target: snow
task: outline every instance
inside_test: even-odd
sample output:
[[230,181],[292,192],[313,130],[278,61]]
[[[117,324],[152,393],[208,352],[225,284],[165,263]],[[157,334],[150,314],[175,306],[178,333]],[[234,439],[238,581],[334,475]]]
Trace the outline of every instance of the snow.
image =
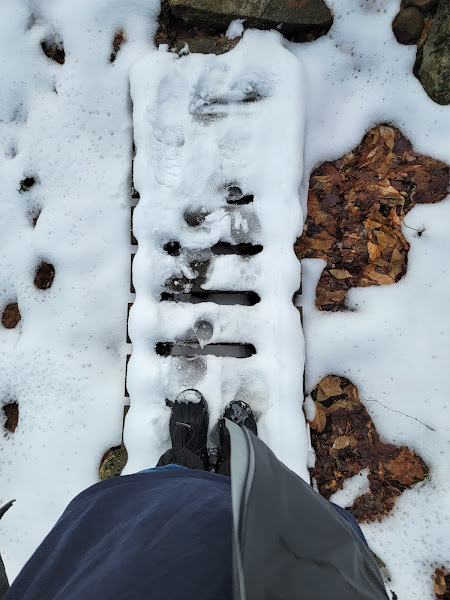
[[363,469],[357,474],[345,481],[342,489],[336,492],[330,497],[330,501],[335,503],[345,508],[351,507],[355,500],[360,496],[370,491],[369,480],[368,482],[369,469]]
[[[15,497],[17,501],[0,523],[0,549],[11,580],[53,525],[72,497],[98,480],[98,465],[106,449],[121,443],[127,304],[129,300],[129,190],[132,123],[129,107],[128,66],[141,55],[151,50],[159,4],[146,1],[84,1],[32,2],[19,0],[0,4],[0,53],[4,57],[0,65],[0,176],[2,183],[0,190],[0,309],[17,298],[23,319],[15,330],[1,329],[0,405],[17,398],[20,413],[17,431],[2,436],[0,457],[1,478],[0,505]],[[39,46],[42,39],[55,31],[62,37],[67,57],[63,66],[46,57]],[[55,266],[56,274],[52,288],[43,291],[33,286],[36,265],[44,258]],[[127,39],[113,64],[109,62],[114,34],[120,27],[126,31]],[[19,193],[20,181],[31,174],[39,180],[28,192]],[[28,211],[37,205],[43,208],[35,229],[31,225]]]
[[243,22],[244,24],[245,19],[236,19],[231,22],[225,34],[225,36],[229,38],[230,39],[234,39],[243,35],[244,29]]
[[[130,66],[136,148],[135,179],[142,198],[134,213],[134,232],[139,241],[133,275],[137,298],[130,315],[130,334],[134,346],[127,379],[132,404],[126,420],[125,439],[130,456],[126,473],[152,466],[168,446],[168,409],[165,403],[185,387],[198,387],[210,403],[212,428],[227,401],[235,398],[250,402],[257,415],[260,435],[289,466],[307,478],[306,464],[313,464],[301,411],[303,337],[292,300],[300,285],[300,269],[291,248],[306,213],[306,193],[310,170],[325,160],[335,159],[355,147],[373,124],[389,121],[411,140],[416,151],[450,163],[450,108],[432,103],[412,73],[416,47],[397,44],[390,25],[399,8],[399,0],[328,0],[335,22],[327,35],[307,45],[289,43],[278,33],[247,30],[237,47],[223,56],[176,55],[152,44],[160,4],[154,0],[47,0],[18,0],[0,5],[0,48],[5,59],[0,63],[0,179],[0,290],[1,308],[17,298],[23,318],[16,330],[0,330],[0,403],[18,399],[20,412],[18,429],[2,437],[0,457],[2,483],[0,504],[17,497],[17,501],[0,523],[0,549],[12,579],[76,493],[97,481],[97,467],[105,450],[121,441],[127,303],[133,300],[129,292],[129,199],[132,124],[128,70]],[[450,422],[448,394],[450,268],[449,199],[435,205],[417,206],[407,215],[406,226],[425,230],[421,237],[405,226],[403,232],[410,245],[407,276],[394,286],[351,290],[349,297],[354,312],[327,314],[314,309],[314,292],[324,261],[302,261],[302,293],[294,301],[303,308],[306,349],[306,394],[327,374],[343,375],[353,382],[383,441],[411,447],[431,466],[428,479],[402,494],[391,514],[380,522],[362,526],[371,547],[386,564],[391,576],[389,586],[400,598],[433,599],[433,567],[447,564],[450,553]],[[219,241],[261,243],[265,250],[249,260],[230,255],[214,257],[205,290],[255,290],[262,300],[253,307],[157,302],[163,280],[175,272],[192,277],[187,252],[209,257],[209,247]],[[164,359],[152,352],[156,341],[184,339],[191,328],[202,344],[231,341],[253,343],[258,353],[248,359],[205,357]],[[42,258],[55,265],[56,277],[50,290],[38,290],[32,285],[36,266]],[[63,41],[67,59],[62,66],[44,56],[39,42],[56,33]],[[234,206],[224,203],[225,187],[233,180],[256,199],[252,205]],[[354,477],[334,499],[346,506],[367,489],[364,475]],[[203,207],[206,218],[195,231],[184,223],[183,210]],[[109,62],[114,33],[123,28],[127,37],[113,64]],[[167,255],[160,248],[169,239],[179,239],[184,250],[178,258]],[[17,193],[22,178],[34,175],[38,182],[27,192]],[[227,37],[242,34],[242,24],[231,23]],[[256,90],[264,99],[246,103],[241,101]],[[29,223],[38,208],[43,208],[35,229]]]
[[[448,198],[439,204],[415,207],[404,220],[409,228],[426,229],[421,236],[404,226],[403,233],[410,244],[407,275],[398,283],[391,286],[351,290],[349,298],[353,312],[332,314],[320,313],[314,308],[314,290],[324,265],[319,259],[302,261],[304,332],[307,352],[306,369],[306,393],[310,391],[324,375],[331,374],[345,376],[353,382],[383,441],[408,446],[420,455],[430,467],[429,478],[402,494],[391,514],[381,522],[362,526],[371,548],[386,564],[392,579],[388,587],[402,597],[422,599],[434,598],[432,577],[435,567],[448,564],[450,553],[450,491],[448,486],[450,457],[450,417],[447,368],[450,357],[450,324],[448,310],[450,299],[449,241],[450,203]],[[336,158],[356,146],[373,123],[392,122],[411,141],[415,150],[450,164],[450,107],[441,107],[430,100],[412,73],[416,46],[399,46],[392,33],[391,24],[400,2],[335,0],[329,4],[335,15],[334,25],[327,36],[309,44],[285,44],[304,62],[308,83],[305,176],[321,161]]]
[[[127,385],[131,402],[123,434],[129,457],[124,473],[134,472],[157,460],[170,444],[167,424],[170,412],[164,399],[173,400],[182,386],[199,388],[209,403],[211,431],[228,403],[235,398],[248,401],[257,414],[259,435],[288,466],[309,480],[306,463],[308,449],[305,422],[302,412],[303,340],[299,315],[291,301],[300,284],[300,264],[291,249],[304,221],[298,196],[301,174],[304,117],[300,106],[303,92],[301,64],[281,44],[277,33],[248,32],[234,52],[218,56],[190,55],[181,57],[163,51],[147,56],[132,67],[130,74],[136,153],[133,177],[141,198],[135,210],[133,230],[139,244],[132,269],[137,298],[130,312],[129,332],[134,348],[128,367]],[[166,280],[179,273],[192,280],[196,274],[188,265],[195,258],[211,261],[203,290],[255,291],[262,301],[254,306],[218,305],[213,303],[189,304],[158,301]],[[157,356],[153,350],[157,341],[183,342],[200,321],[210,323],[209,343],[253,343],[257,354],[245,359],[207,355],[194,358]],[[248,258],[231,255],[212,257],[210,248],[220,241],[235,244],[245,242],[263,245],[262,253]],[[226,204],[229,185],[240,186],[244,194],[254,194],[254,202],[245,206]],[[181,244],[180,256],[168,256],[162,247],[173,239]],[[200,226],[193,227],[182,220],[187,213],[205,216]],[[261,99],[244,103],[248,97]]]

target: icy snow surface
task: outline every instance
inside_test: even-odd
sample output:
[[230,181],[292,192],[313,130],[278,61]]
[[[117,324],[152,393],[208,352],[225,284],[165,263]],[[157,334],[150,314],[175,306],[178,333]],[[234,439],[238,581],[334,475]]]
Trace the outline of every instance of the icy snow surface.
[[[19,428],[1,439],[1,503],[17,497],[17,502],[0,523],[0,547],[10,578],[14,576],[74,495],[97,480],[98,463],[105,449],[120,443],[129,267],[129,186],[132,136],[127,67],[145,55],[133,70],[137,154],[136,179],[143,198],[135,212],[135,232],[140,241],[133,274],[139,295],[131,314],[130,331],[134,344],[128,379],[132,403],[124,434],[131,455],[127,471],[153,465],[159,450],[167,448],[167,409],[163,399],[185,385],[198,385],[211,402],[212,424],[226,401],[237,395],[257,404],[261,435],[285,461],[301,473],[302,423],[294,409],[293,389],[300,393],[302,336],[293,319],[290,300],[298,282],[299,268],[292,261],[292,242],[302,223],[294,186],[302,173],[302,121],[306,122],[300,201],[306,215],[306,189],[311,168],[352,149],[371,125],[389,120],[411,139],[416,150],[450,163],[450,108],[433,104],[412,74],[416,48],[398,45],[390,27],[399,6],[399,0],[328,0],[336,21],[327,36],[309,44],[289,44],[277,33],[246,31],[243,42],[224,57],[155,55],[152,40],[159,3],[146,0],[49,0],[45,2],[18,0],[0,3],[0,75],[1,202],[0,295],[2,306],[18,298],[23,320],[16,330],[0,330],[0,403],[18,398],[20,409]],[[448,200],[433,206],[419,206],[407,215],[407,226],[426,229],[419,239],[410,228],[403,231],[411,246],[407,276],[394,286],[353,290],[350,296],[355,311],[347,314],[319,314],[314,307],[314,289],[324,263],[306,260],[302,266],[306,346],[307,393],[327,373],[343,374],[354,382],[384,441],[410,445],[431,466],[430,478],[401,495],[392,514],[380,523],[363,526],[371,547],[386,563],[399,599],[431,600],[433,565],[448,564],[450,553],[450,431],[447,382],[449,356],[450,254],[450,205]],[[157,244],[175,233],[186,249],[205,251],[221,238],[264,244],[263,252],[246,261],[231,255],[216,257],[208,282],[210,289],[254,289],[262,298],[255,307],[226,307],[209,304],[162,306],[156,300],[162,277],[178,267],[187,280],[194,274],[183,257],[164,256]],[[185,336],[190,328],[201,338],[198,318],[212,321],[214,340],[253,343],[263,349],[250,359],[212,358],[192,369],[176,369],[151,352],[156,342]],[[223,186],[239,178],[245,193],[255,194],[254,205],[226,207]],[[211,210],[194,241],[182,219],[184,203]],[[66,62],[61,66],[42,55],[40,40],[56,32],[63,38]],[[43,258],[55,264],[56,278],[50,290],[36,290],[33,285],[35,266]],[[127,37],[113,64],[108,63],[114,33],[124,27]],[[243,104],[244,82],[261,90],[263,99]],[[28,193],[18,194],[19,183],[27,174],[37,177],[37,183]],[[28,213],[43,207],[35,230],[31,227]],[[226,106],[210,103],[216,93],[226,100]],[[274,398],[276,381],[287,394]],[[300,58],[304,71],[297,70],[292,56]],[[258,214],[257,200],[270,214]],[[174,198],[177,185],[186,196]]]
[[[133,265],[133,280],[137,298],[130,312],[129,329],[133,349],[126,380],[131,402],[123,434],[129,457],[125,472],[133,472],[155,463],[170,444],[167,423],[171,412],[164,401],[173,399],[183,387],[195,387],[204,394],[210,408],[210,429],[214,427],[227,403],[235,398],[247,401],[257,414],[259,434],[284,463],[310,481],[306,467],[307,446],[305,422],[302,412],[303,338],[298,310],[291,301],[300,284],[300,266],[292,247],[304,221],[297,192],[301,181],[304,119],[302,98],[304,90],[301,63],[281,45],[278,33],[249,32],[234,51],[220,56],[195,54],[181,57],[163,50],[144,58],[132,68],[130,76],[133,103],[135,142],[134,183],[141,196],[133,217],[133,230],[139,245]],[[254,306],[218,305],[211,302],[193,304],[159,301],[166,280],[188,278],[180,292],[189,292],[197,272],[188,265],[195,259],[210,262],[202,290],[255,291],[262,300]],[[257,354],[247,358],[198,356],[194,359],[158,356],[154,349],[158,341],[181,342],[193,336],[199,324],[208,324],[209,335],[199,343],[245,343],[254,345]],[[252,257],[229,255],[213,257],[210,248],[219,242],[260,244],[264,250]],[[229,186],[240,187],[245,195],[254,195],[254,201],[244,205],[227,204]],[[194,228],[182,218],[187,211],[204,215],[204,222]],[[163,248],[168,241],[177,241],[181,246],[180,256],[170,256]]]

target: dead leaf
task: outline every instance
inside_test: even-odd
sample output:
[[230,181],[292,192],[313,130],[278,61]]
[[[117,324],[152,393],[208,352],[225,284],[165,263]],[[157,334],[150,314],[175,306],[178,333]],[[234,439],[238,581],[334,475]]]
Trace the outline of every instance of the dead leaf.
[[370,261],[373,261],[381,255],[381,251],[379,246],[376,244],[370,241],[367,242],[367,247]]
[[390,285],[394,283],[393,279],[387,275],[379,273],[375,270],[375,265],[371,264],[365,268],[365,272],[370,279],[380,284],[385,285]]
[[323,405],[318,402],[315,402],[316,413],[313,421],[310,423],[310,427],[319,433],[323,431],[326,425],[327,417],[327,409]]
[[329,272],[333,277],[339,280],[353,277],[349,272],[348,270],[342,269],[330,269]]
[[445,578],[449,576],[449,571],[444,567],[439,568],[435,568],[434,591],[437,596],[443,596],[448,592],[450,592],[450,587],[447,583]]
[[332,446],[332,448],[336,450],[340,450],[344,449],[349,446],[350,442],[350,438],[347,436],[339,436],[334,442]]
[[389,461],[386,465],[386,469],[392,477],[404,485],[411,485],[417,481],[423,480],[425,476],[422,465],[417,457],[413,453],[413,452],[406,447],[402,447],[400,454],[394,459]]
[[331,397],[341,395],[342,393],[342,389],[340,383],[341,381],[340,377],[336,376],[328,375],[321,380],[318,385],[319,389],[322,393],[323,397],[321,399],[317,398],[320,402]]
[[404,257],[396,247],[393,251],[389,267],[389,275],[395,282],[396,276],[402,272],[405,261]]

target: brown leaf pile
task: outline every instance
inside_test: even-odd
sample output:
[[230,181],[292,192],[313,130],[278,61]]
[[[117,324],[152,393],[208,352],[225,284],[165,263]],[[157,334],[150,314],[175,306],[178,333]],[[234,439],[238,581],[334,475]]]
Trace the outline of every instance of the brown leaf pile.
[[418,203],[435,203],[442,200],[447,194],[450,181],[450,167],[442,162],[414,152],[409,141],[393,126],[378,125],[367,133],[357,148],[335,161],[323,163],[311,174],[308,198],[308,213],[302,236],[297,241],[295,250],[299,258],[322,258],[327,264],[317,286],[316,305],[318,309],[334,311],[345,309],[345,295],[350,288],[359,286],[388,285],[398,281],[406,274],[409,245],[400,230],[405,216]]
[[404,445],[400,447],[382,442],[369,415],[359,399],[357,389],[349,380],[338,376],[328,375],[320,381],[311,394],[315,403],[316,413],[314,421],[310,423],[312,442],[316,455],[316,464],[310,475],[316,479],[320,493],[327,499],[335,492],[342,489],[345,480],[352,477],[365,468],[369,469],[370,492],[359,496],[349,510],[360,521],[372,521],[379,520],[391,511],[398,496],[406,489],[425,478],[429,469],[421,458]]
[[434,581],[434,591],[438,600],[450,600],[450,570],[442,566],[441,568],[436,568],[435,572]]

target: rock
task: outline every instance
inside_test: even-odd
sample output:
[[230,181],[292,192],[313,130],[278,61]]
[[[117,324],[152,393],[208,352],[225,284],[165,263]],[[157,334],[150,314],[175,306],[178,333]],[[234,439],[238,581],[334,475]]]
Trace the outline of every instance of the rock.
[[182,39],[176,42],[175,47],[179,53],[184,49],[186,44],[188,45],[190,53],[215,54],[217,55],[225,53],[235,47],[239,41],[239,38],[231,40],[225,37],[215,36],[211,37],[201,37]]
[[417,7],[410,7],[400,11],[394,20],[393,25],[393,32],[398,42],[404,44],[414,43],[419,39],[425,24],[425,21],[423,15]]
[[416,7],[422,11],[423,13],[427,13],[428,12],[436,5],[437,1],[438,0],[406,0],[404,6],[406,8],[412,7]]
[[323,0],[248,0],[244,2],[240,0],[169,0],[170,8],[175,16],[184,20],[190,26],[210,28],[225,32],[232,20],[245,19],[245,28],[252,27],[266,29],[276,28],[281,25],[280,30],[287,35],[292,35],[310,29],[330,27],[333,19],[332,14]]
[[102,481],[120,475],[128,460],[128,455],[125,447],[116,447],[110,449],[105,455],[102,460],[99,469],[99,476]]
[[450,104],[450,5],[447,0],[441,0],[438,7],[435,18],[431,25],[428,35],[417,62],[415,71],[425,90],[432,100],[441,105],[446,105]]

